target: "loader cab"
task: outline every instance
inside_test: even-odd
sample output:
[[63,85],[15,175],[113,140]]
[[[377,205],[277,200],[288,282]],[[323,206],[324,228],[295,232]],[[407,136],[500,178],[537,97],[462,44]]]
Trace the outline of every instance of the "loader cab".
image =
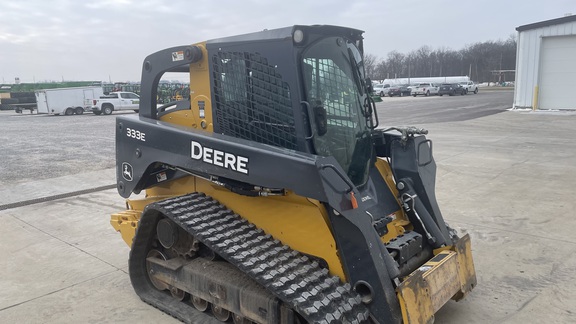
[[367,181],[369,165],[372,155],[372,146],[365,108],[367,95],[362,56],[362,31],[334,26],[294,26],[286,28],[208,41],[206,45],[210,59],[212,94],[212,107],[214,118],[214,131],[219,133],[266,144],[323,156],[334,156],[355,185],[362,185]]
[[[241,139],[322,156],[333,156],[357,187],[366,183],[373,151],[370,136],[371,129],[368,121],[373,113],[366,111],[368,94],[362,58],[362,31],[348,28],[332,26],[294,26],[285,28],[211,40],[184,48],[172,48],[153,54],[145,60],[142,79],[142,97],[140,111],[140,116],[172,122]],[[164,72],[190,72],[190,100],[184,103],[174,104],[174,108],[157,110],[158,84]]]

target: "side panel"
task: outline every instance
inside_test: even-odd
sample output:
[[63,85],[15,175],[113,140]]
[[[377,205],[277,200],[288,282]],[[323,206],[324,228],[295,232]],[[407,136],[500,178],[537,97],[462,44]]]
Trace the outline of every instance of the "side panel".
[[116,128],[117,183],[119,192],[123,197],[129,197],[132,192],[139,192],[149,186],[156,185],[171,178],[159,178],[157,182],[155,172],[162,172],[164,164],[190,170],[204,176],[214,175],[243,182],[270,188],[283,188],[292,190],[300,195],[323,201],[325,197],[316,164],[317,157],[312,155],[252,142],[214,133],[200,131],[142,117],[130,116],[117,117]]
[[46,91],[48,104],[50,112],[56,114],[63,115],[67,107],[73,107],[77,100],[76,97],[77,97],[76,90],[62,89],[52,91]]

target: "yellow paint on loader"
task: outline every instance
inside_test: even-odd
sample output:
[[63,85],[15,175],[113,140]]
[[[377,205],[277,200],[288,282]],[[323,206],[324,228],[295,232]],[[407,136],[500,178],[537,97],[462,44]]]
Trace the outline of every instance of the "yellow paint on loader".
[[[400,206],[400,202],[398,202],[398,210],[394,213],[393,217],[393,221],[387,224],[388,233],[383,236],[382,241],[387,244],[392,239],[404,234],[406,230],[412,230],[413,228],[403,210]],[[387,185],[395,197],[398,197],[398,193],[393,176],[392,171],[388,162],[381,158],[377,158],[375,165],[382,177],[385,181]]]
[[204,43],[193,44],[197,46],[202,50],[202,59],[198,62],[190,64],[190,109],[170,112],[159,119],[162,121],[195,128],[211,132],[213,131],[213,122],[211,102],[210,78],[208,53]]
[[434,315],[449,299],[460,300],[476,285],[476,276],[472,258],[470,236],[466,234],[449,250],[442,251],[408,276],[396,289],[401,307],[404,324],[423,323],[433,323]]
[[[142,211],[146,205],[156,201],[193,192],[202,192],[212,197],[259,228],[293,249],[312,256],[316,256],[326,261],[331,274],[340,277],[342,281],[347,281],[336,248],[336,244],[327,223],[327,214],[322,203],[289,192],[284,196],[252,197],[237,195],[224,188],[206,180],[190,176],[157,186],[146,190],[146,199],[127,200],[129,210],[112,215],[111,223],[116,230],[121,232],[123,238],[130,247],[137,227],[132,225],[139,220]],[[129,224],[126,215],[131,215]]]

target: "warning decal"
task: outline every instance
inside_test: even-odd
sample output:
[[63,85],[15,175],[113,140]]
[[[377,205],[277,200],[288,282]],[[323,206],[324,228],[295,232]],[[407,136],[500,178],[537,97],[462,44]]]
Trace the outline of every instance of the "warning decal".
[[176,52],[172,52],[172,61],[180,61],[184,60],[184,51],[180,51]]

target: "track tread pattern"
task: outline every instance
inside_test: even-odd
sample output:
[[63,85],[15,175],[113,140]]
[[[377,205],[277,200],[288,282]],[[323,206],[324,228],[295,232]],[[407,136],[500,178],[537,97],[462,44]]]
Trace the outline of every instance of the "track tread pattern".
[[259,229],[212,198],[202,193],[194,193],[149,204],[146,209],[154,209],[171,219],[226,260],[234,265],[272,292],[285,303],[292,307],[310,323],[368,323],[369,312],[357,294],[352,291],[349,284],[342,284],[338,277],[330,276],[328,270],[320,267],[317,262],[298,252],[293,250]]

